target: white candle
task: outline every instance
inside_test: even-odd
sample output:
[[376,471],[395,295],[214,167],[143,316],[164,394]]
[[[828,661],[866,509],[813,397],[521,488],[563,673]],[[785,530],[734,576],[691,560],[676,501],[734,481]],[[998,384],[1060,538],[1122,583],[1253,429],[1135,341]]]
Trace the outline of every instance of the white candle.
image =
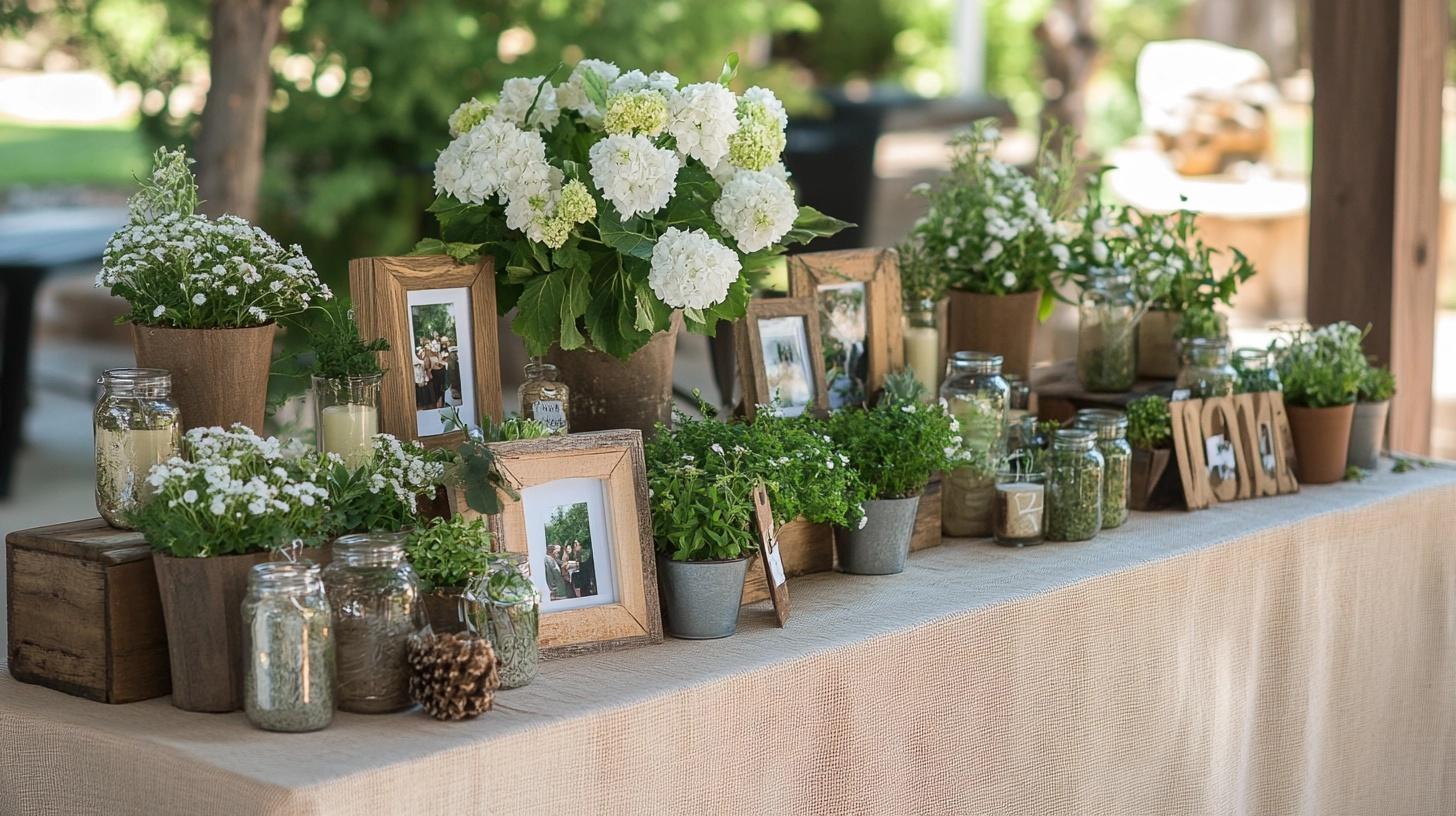
[[340,455],[350,467],[358,467],[372,455],[372,440],[379,430],[378,410],[372,405],[354,404],[340,404],[324,407],[321,413],[320,450],[326,453],[332,452]]
[[1004,483],[996,486],[997,501],[995,511],[995,538],[1007,542],[1027,541],[1040,539],[1043,535],[1044,499],[1045,490],[1042,484],[1027,482]]
[[179,454],[178,433],[175,428],[152,430],[114,430],[98,427],[95,432],[96,473],[98,508],[109,523],[119,527],[122,514],[136,507],[152,491],[145,481],[151,467]]
[[933,399],[938,392],[940,371],[940,346],[938,329],[931,326],[906,326],[904,333],[904,344],[906,365],[930,393]]

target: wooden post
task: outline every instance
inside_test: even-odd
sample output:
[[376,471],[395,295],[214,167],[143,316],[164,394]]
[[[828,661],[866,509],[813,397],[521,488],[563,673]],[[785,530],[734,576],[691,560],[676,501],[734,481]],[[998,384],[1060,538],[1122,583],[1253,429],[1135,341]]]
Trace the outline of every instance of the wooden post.
[[1394,369],[1399,391],[1391,407],[1391,448],[1420,454],[1429,452],[1438,246],[1441,103],[1449,15],[1444,0],[1383,0],[1379,2],[1313,0],[1312,45],[1314,85],[1308,308],[1309,319],[1316,325],[1340,319],[1373,326],[1366,348]]

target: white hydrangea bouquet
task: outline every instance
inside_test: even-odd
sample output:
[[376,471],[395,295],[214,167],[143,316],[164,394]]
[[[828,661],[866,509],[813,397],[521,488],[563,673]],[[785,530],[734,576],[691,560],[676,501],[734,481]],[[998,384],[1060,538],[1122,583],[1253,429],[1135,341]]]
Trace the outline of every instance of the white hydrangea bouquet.
[[994,157],[1001,135],[994,119],[980,121],[951,140],[952,164],[950,173],[934,185],[920,185],[916,191],[928,197],[929,210],[915,225],[909,238],[916,250],[944,265],[951,288],[982,294],[1003,295],[1041,290],[1043,318],[1054,303],[1054,286],[1064,278],[1071,256],[1068,244],[1076,229],[1064,219],[1073,199],[1074,165],[1067,154],[1051,152],[1043,142],[1031,172],[1025,173]]
[[153,175],[139,182],[140,190],[129,200],[129,223],[110,238],[95,284],[128,301],[130,310],[124,319],[142,326],[200,329],[241,328],[264,325],[308,308],[313,302],[333,297],[298,246],[285,248],[263,230],[229,214],[213,220],[197,211],[197,185],[185,151],[161,149],[155,153]]
[[613,64],[591,58],[580,61],[558,85],[551,76],[507,79],[495,104],[468,100],[449,119],[452,142],[440,153],[435,168],[437,199],[430,209],[441,223],[442,239],[422,242],[417,252],[445,252],[463,260],[483,251],[497,259],[498,308],[519,310],[514,326],[533,354],[542,354],[554,344],[564,349],[591,347],[624,359],[670,325],[673,310],[681,310],[689,330],[711,335],[718,320],[742,317],[750,295],[749,277],[790,246],[837,233],[848,224],[797,204],[780,158],[785,145],[786,112],[772,92],[755,86],[738,96],[728,86],[736,72],[736,57],[730,57],[718,81],[684,84],[667,72],[623,71]]

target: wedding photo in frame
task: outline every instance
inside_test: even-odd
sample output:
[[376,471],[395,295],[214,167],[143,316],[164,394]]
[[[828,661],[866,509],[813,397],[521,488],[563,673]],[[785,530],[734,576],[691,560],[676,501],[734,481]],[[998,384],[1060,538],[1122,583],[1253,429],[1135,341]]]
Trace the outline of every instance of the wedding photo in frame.
[[867,403],[882,386],[887,374],[904,367],[902,304],[897,253],[892,249],[857,249],[798,254],[788,258],[791,296],[814,298],[818,305],[821,347],[826,375],[827,408],[831,410]]
[[541,595],[540,644],[544,656],[553,657],[661,642],[662,632],[642,438],[637,430],[614,430],[492,444],[502,474],[521,497],[508,503],[494,523],[502,550],[526,555],[531,576]]
[[752,419],[758,407],[775,403],[778,415],[797,416],[809,410],[822,414],[828,404],[824,361],[820,339],[819,311],[815,299],[807,297],[752,299],[742,323],[734,330],[745,414]]
[[444,417],[454,411],[467,426],[480,425],[485,416],[497,421],[503,418],[493,265],[489,257],[474,265],[462,264],[444,255],[359,258],[350,262],[350,294],[363,338],[385,337],[391,348],[380,354],[385,373],[381,394],[381,430],[402,439],[415,440],[428,447],[459,444],[461,432],[445,433]]

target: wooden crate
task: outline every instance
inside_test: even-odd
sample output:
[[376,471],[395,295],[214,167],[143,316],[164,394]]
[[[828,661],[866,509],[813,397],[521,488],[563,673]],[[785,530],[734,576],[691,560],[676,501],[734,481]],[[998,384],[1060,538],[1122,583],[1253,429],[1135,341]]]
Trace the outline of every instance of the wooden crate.
[[8,667],[17,680],[47,686],[67,693],[107,703],[126,703],[166,695],[170,690],[167,642],[151,553],[140,534],[113,529],[98,518],[10,533],[6,538],[7,561]]

